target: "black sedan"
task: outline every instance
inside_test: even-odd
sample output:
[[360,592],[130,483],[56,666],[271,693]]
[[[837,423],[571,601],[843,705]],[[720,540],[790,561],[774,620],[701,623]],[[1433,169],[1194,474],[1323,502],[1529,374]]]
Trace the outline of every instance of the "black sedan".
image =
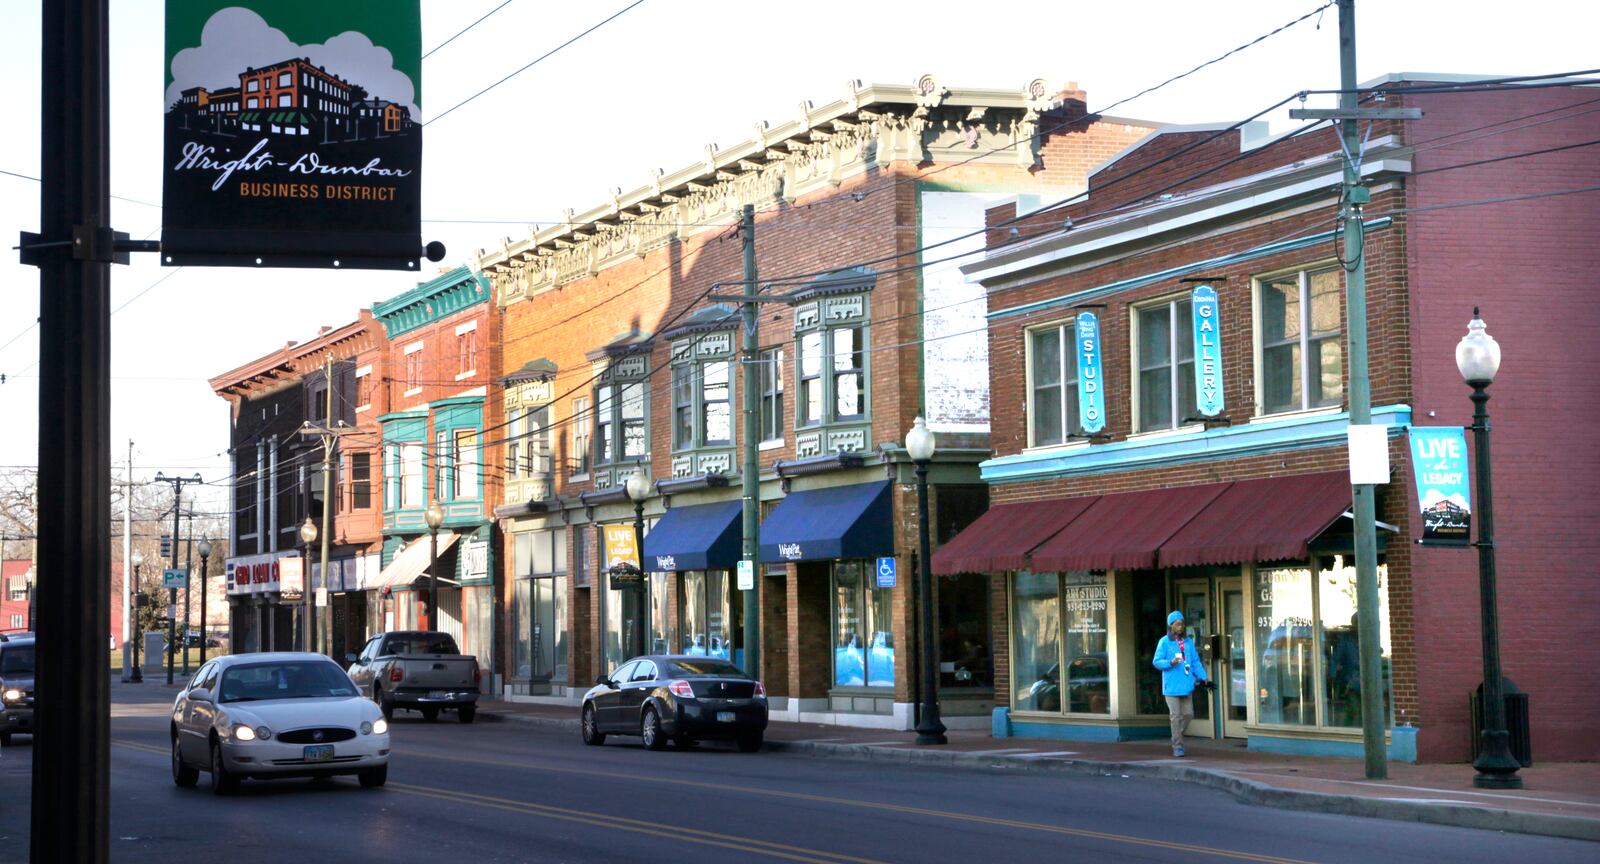
[[662,655],[647,655],[627,661],[585,694],[582,707],[582,733],[585,744],[602,745],[608,734],[638,735],[647,749],[661,749],[669,739],[686,748],[703,739],[733,739],[743,753],[759,750],[769,718],[764,687],[730,662],[712,657]]

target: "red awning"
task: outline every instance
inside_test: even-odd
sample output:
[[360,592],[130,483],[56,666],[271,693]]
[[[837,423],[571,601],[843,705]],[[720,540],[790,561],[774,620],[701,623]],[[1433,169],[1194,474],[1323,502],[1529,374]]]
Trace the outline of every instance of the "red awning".
[[932,572],[941,575],[994,572],[1025,569],[1029,566],[1028,553],[1064,528],[1085,511],[1097,498],[1091,497],[995,505],[932,555]]
[[1301,559],[1308,557],[1308,544],[1331,525],[1351,506],[1352,494],[1348,472],[1334,472],[1235,482],[1160,547],[1159,558],[1162,566],[1179,566]]
[[1222,483],[1102,496],[1078,518],[1032,553],[1032,569],[1039,571],[1069,571],[1155,568],[1158,549],[1220,495],[1230,484]]

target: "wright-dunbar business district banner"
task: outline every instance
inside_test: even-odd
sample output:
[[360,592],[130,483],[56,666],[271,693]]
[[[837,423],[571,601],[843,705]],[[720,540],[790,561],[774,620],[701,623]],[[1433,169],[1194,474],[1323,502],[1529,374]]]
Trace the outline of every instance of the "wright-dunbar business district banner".
[[1465,435],[1463,427],[1412,427],[1409,433],[1423,527],[1423,543],[1438,545],[1468,545],[1470,541],[1471,508]]
[[162,260],[167,265],[342,267],[417,269],[420,252],[421,84],[420,0],[166,0],[166,75]]

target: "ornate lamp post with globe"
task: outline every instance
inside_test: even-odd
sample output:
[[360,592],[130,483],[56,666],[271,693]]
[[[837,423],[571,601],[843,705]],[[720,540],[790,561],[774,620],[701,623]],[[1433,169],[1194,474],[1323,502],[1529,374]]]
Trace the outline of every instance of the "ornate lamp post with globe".
[[635,513],[634,528],[636,549],[640,564],[640,579],[635,597],[636,617],[634,624],[634,656],[645,654],[647,641],[645,637],[646,626],[645,615],[648,585],[643,568],[643,544],[644,528],[643,509],[650,492],[650,484],[643,467],[639,465],[626,479],[625,488],[634,505]]
[[919,525],[918,594],[920,599],[921,659],[923,702],[916,730],[916,743],[920,745],[947,744],[946,729],[940,718],[938,696],[938,647],[936,642],[934,617],[935,613],[931,572],[929,514],[927,480],[928,466],[935,452],[935,438],[920,415],[906,437],[906,450],[916,467]]

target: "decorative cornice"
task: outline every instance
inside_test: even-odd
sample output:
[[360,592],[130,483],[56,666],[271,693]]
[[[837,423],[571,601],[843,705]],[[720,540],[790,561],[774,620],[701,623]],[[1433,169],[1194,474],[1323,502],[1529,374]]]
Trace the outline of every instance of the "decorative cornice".
[[821,297],[865,292],[874,289],[876,280],[876,273],[871,267],[857,266],[833,271],[813,279],[809,284],[785,295],[790,303],[797,303]]
[[663,495],[670,495],[705,489],[726,487],[731,483],[728,475],[717,473],[709,473],[688,477],[658,480],[655,485],[658,492]]
[[716,304],[701,309],[686,317],[683,322],[661,333],[663,339],[671,340],[688,335],[725,330],[736,329],[741,325],[737,310],[733,307],[725,304]]
[[527,363],[519,369],[506,376],[502,380],[502,384],[506,386],[526,382],[547,382],[553,380],[559,371],[558,365],[553,361],[543,356]]
[[390,299],[374,303],[372,311],[375,317],[382,322],[390,339],[453,315],[462,310],[490,299],[491,281],[486,274],[475,274],[466,267],[458,267]]
[[586,359],[593,362],[622,357],[634,354],[647,353],[653,348],[655,340],[653,335],[634,330],[616,337],[605,345],[586,353]]
[[793,460],[778,460],[773,467],[778,477],[786,480],[792,477],[819,474],[862,467],[866,463],[863,452],[841,451],[836,453]]

